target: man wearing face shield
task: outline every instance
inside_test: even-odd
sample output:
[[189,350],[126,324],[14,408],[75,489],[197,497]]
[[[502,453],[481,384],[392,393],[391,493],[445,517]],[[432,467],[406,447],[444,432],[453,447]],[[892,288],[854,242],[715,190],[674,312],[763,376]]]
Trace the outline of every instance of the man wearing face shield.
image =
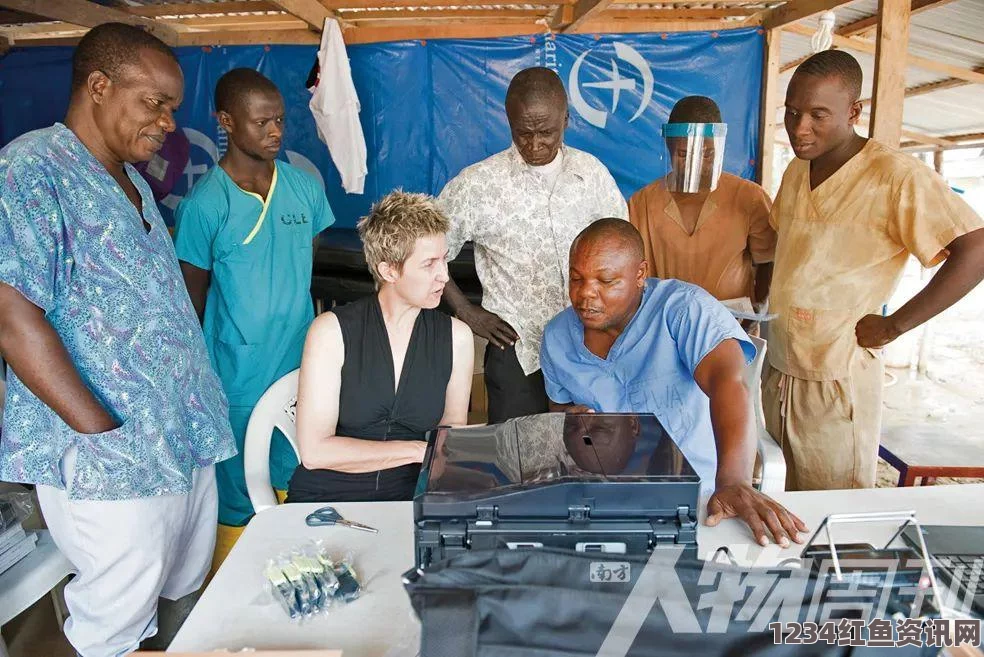
[[[177,208],[175,246],[189,294],[202,323],[210,356],[229,399],[231,423],[240,454],[216,467],[219,498],[219,524],[215,568],[220,564],[254,513],[246,490],[243,457],[246,430],[253,407],[269,386],[300,365],[306,331],[315,317],[310,293],[314,238],[335,221],[322,187],[310,174],[276,158],[282,147],[285,126],[283,98],[274,83],[254,69],[238,68],[225,73],[216,84],[215,101],[219,123],[228,136],[228,149],[220,161],[199,180]],[[285,491],[298,461],[287,440],[277,432],[271,444],[270,467],[272,486]]]
[[643,236],[646,260],[650,263],[652,276],[682,280],[701,286],[719,300],[749,298],[753,304],[763,304],[768,298],[776,236],[768,221],[771,202],[763,187],[722,171],[727,124],[722,123],[720,111],[712,99],[700,96],[690,96],[677,101],[663,130],[668,174],[633,194],[628,203],[630,220]]
[[445,287],[444,298],[457,316],[470,326],[474,333],[489,340],[484,361],[490,423],[547,411],[547,401],[538,356],[542,331],[549,319],[568,304],[566,292],[569,246],[578,232],[594,220],[606,216],[627,217],[627,206],[609,171],[593,156],[563,144],[563,135],[568,123],[567,96],[560,78],[552,70],[537,67],[523,70],[512,79],[507,92],[505,107],[513,142],[507,149],[469,167],[447,183],[438,200],[452,224],[448,236],[449,258],[455,258],[465,241],[474,241],[477,272],[484,290],[481,307],[471,305],[452,280]]

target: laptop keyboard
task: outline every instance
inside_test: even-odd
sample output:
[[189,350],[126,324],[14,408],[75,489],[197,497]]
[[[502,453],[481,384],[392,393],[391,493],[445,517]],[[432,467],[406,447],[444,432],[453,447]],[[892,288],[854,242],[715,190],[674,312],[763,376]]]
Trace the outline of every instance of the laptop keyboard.
[[933,555],[942,567],[949,571],[949,574],[969,590],[973,591],[975,595],[984,595],[984,555],[942,555]]

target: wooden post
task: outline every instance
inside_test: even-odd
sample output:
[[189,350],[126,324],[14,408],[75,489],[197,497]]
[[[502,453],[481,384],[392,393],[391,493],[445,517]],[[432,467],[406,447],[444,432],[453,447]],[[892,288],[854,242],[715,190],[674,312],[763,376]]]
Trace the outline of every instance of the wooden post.
[[937,148],[934,152],[933,162],[935,171],[941,176],[943,176],[943,158],[944,152],[942,148]]
[[92,27],[109,22],[121,22],[141,27],[171,46],[177,45],[178,37],[177,32],[164,22],[134,15],[124,10],[104,6],[84,0],[14,0],[0,0],[0,7],[40,16],[55,21],[60,21],[84,27]]
[[911,9],[909,0],[879,0],[874,86],[869,136],[890,147],[897,148],[901,142],[905,83],[905,72],[909,35],[909,25]]
[[768,192],[773,193],[773,166],[775,147],[777,100],[780,59],[781,30],[773,29],[765,31],[765,46],[763,62],[762,91],[761,96],[759,145],[756,172],[756,179]]

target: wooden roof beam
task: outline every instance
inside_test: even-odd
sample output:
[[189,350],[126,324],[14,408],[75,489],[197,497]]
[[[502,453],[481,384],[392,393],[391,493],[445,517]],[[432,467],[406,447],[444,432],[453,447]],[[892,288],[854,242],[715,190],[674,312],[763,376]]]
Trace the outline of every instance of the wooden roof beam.
[[[843,37],[862,36],[876,30],[878,17],[876,14],[843,26],[835,31],[835,34]],[[913,0],[910,11],[912,15],[950,3],[955,0]],[[810,57],[805,55],[780,67],[780,74],[793,69]]]
[[395,9],[413,7],[456,7],[460,8],[471,7],[496,6],[531,4],[537,6],[550,6],[574,4],[568,0],[530,0],[527,4],[521,0],[319,0],[328,9],[338,10],[375,8],[382,9]]
[[[905,59],[908,66],[936,72],[950,77],[962,79],[974,83],[984,83],[984,74],[975,70],[952,65],[922,57],[908,54]],[[833,35],[833,44],[839,48],[861,52],[874,55],[876,51],[876,43],[851,37],[842,37],[838,35]],[[784,26],[783,30],[804,36],[812,36],[813,30],[805,26],[793,24]]]
[[826,11],[833,10],[854,0],[791,0],[782,5],[765,13],[762,18],[762,27],[767,30],[785,26]]
[[132,14],[128,12],[100,5],[84,0],[0,0],[0,7],[33,14],[57,21],[62,21],[90,28],[108,22],[119,22],[141,27],[171,46],[178,45],[177,32],[165,23]]
[[966,148],[984,148],[984,132],[948,136],[943,138],[950,143],[944,146],[942,145],[929,145],[913,139],[907,142],[903,142],[900,148],[911,151],[944,150],[952,150]]
[[984,141],[984,132],[978,132],[974,133],[970,133],[948,136],[947,138],[952,141],[957,143],[964,142],[969,142]]
[[37,22],[42,22],[46,20],[44,17],[17,11],[0,10],[0,25],[10,25]]
[[[729,6],[744,7],[752,3],[770,5],[776,6],[786,0],[763,0],[759,3],[754,0],[615,0],[614,4],[636,4],[645,5],[649,4],[668,5],[675,5],[712,4],[716,7],[723,8]],[[759,8],[751,10],[756,13],[760,13],[764,11],[769,11]]]
[[609,7],[613,0],[577,0],[574,6],[572,21],[562,31],[568,33],[577,31],[579,27],[591,20],[600,18],[602,13]]
[[433,21],[438,20],[449,21],[467,19],[478,19],[492,22],[522,19],[531,24],[546,15],[543,10],[508,9],[434,9],[432,10],[417,10],[413,11],[391,10],[340,11],[340,17],[347,21],[363,23],[372,23],[378,21],[408,22],[419,21]]
[[307,27],[291,29],[223,30],[219,31],[194,31],[184,32],[179,34],[180,45],[185,46],[242,45],[303,44],[320,44],[320,35],[307,28]]
[[[960,78],[949,78],[938,81],[909,87],[905,90],[904,98],[915,97],[949,89],[966,86],[972,83]],[[869,105],[871,101],[870,97],[864,98],[859,101],[864,105]],[[972,70],[980,73],[984,73],[984,67],[980,67]],[[780,103],[777,108],[782,109],[784,104]]]
[[681,32],[712,32],[736,28],[736,22],[716,21],[684,21],[612,20],[602,15],[600,18],[583,22],[574,29],[568,28],[563,31],[570,33],[610,34],[621,33],[658,33]]
[[294,16],[286,14],[259,14],[242,16],[228,15],[212,15],[174,18],[169,23],[182,33],[189,31],[196,31],[217,32],[225,30],[260,30],[264,29],[277,30],[310,29],[309,25]]
[[610,6],[601,18],[622,20],[631,19],[662,20],[713,20],[729,18],[742,18],[754,15],[759,11],[743,7],[707,9],[627,9]]
[[[960,78],[948,78],[943,80],[911,87],[906,90],[906,97],[913,97],[958,87],[965,86],[972,83]],[[984,67],[978,67],[975,71],[980,73],[984,73]],[[866,102],[871,99],[866,99],[862,102]]]
[[442,25],[415,25],[375,27],[376,26],[354,27],[343,31],[343,37],[346,44],[372,43],[388,41],[462,38],[491,38],[496,37],[543,34],[545,28],[540,24],[533,23],[525,24],[507,24],[487,23],[481,24],[465,23]]
[[307,23],[310,29],[320,33],[323,29],[326,18],[337,18],[334,11],[328,9],[316,0],[269,0],[275,5],[281,9]]
[[784,73],[797,67],[809,58],[812,55],[805,55],[794,60],[788,63],[781,66],[779,70],[780,74]]
[[935,137],[908,130],[902,130],[901,133],[904,138],[924,144],[942,147],[948,147],[953,145],[952,141],[948,139]]
[[[947,79],[915,86],[907,88],[905,92],[905,98],[920,96],[939,91],[966,86],[972,83],[964,79],[958,78],[947,78]],[[867,105],[871,103],[871,98],[861,99],[862,104]],[[984,67],[978,67],[972,71],[984,74]]]
[[204,16],[213,14],[262,12],[267,11],[283,11],[272,2],[264,0],[229,0],[204,3],[200,2],[172,3],[157,5],[134,6],[125,8],[127,12],[136,15],[146,17],[196,15]]
[[574,16],[573,9],[573,4],[557,5],[552,11],[548,19],[549,25],[551,30],[560,31],[572,21]]
[[[952,145],[954,143],[948,138],[929,135],[915,131],[904,129],[901,132],[903,137],[910,141],[917,142],[921,144],[934,146],[945,147]],[[869,127],[871,119],[870,115],[864,114],[858,121],[858,127]]]
[[[878,19],[877,14],[847,24],[836,30],[837,35],[848,37],[855,36],[864,36],[876,30]],[[910,15],[915,15],[919,13],[945,5],[955,0],[912,0],[910,10]]]

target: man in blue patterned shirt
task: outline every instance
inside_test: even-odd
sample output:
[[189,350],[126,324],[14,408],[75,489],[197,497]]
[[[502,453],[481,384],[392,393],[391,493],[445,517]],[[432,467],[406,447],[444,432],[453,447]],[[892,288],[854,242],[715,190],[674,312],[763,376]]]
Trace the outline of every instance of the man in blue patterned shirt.
[[10,366],[0,450],[0,479],[36,484],[41,507],[55,542],[79,572],[65,589],[70,616],[64,633],[82,657],[106,657],[126,654],[157,631],[157,597],[176,599],[199,589],[211,560],[217,515],[214,464],[235,455],[226,399],[209,362],[198,321],[184,285],[171,241],[148,186],[129,163],[149,160],[176,126],[172,115],[183,98],[183,76],[174,55],[162,42],[134,27],[106,23],[88,32],[73,55],[72,95],[64,123],[20,136],[0,152],[0,353]]

